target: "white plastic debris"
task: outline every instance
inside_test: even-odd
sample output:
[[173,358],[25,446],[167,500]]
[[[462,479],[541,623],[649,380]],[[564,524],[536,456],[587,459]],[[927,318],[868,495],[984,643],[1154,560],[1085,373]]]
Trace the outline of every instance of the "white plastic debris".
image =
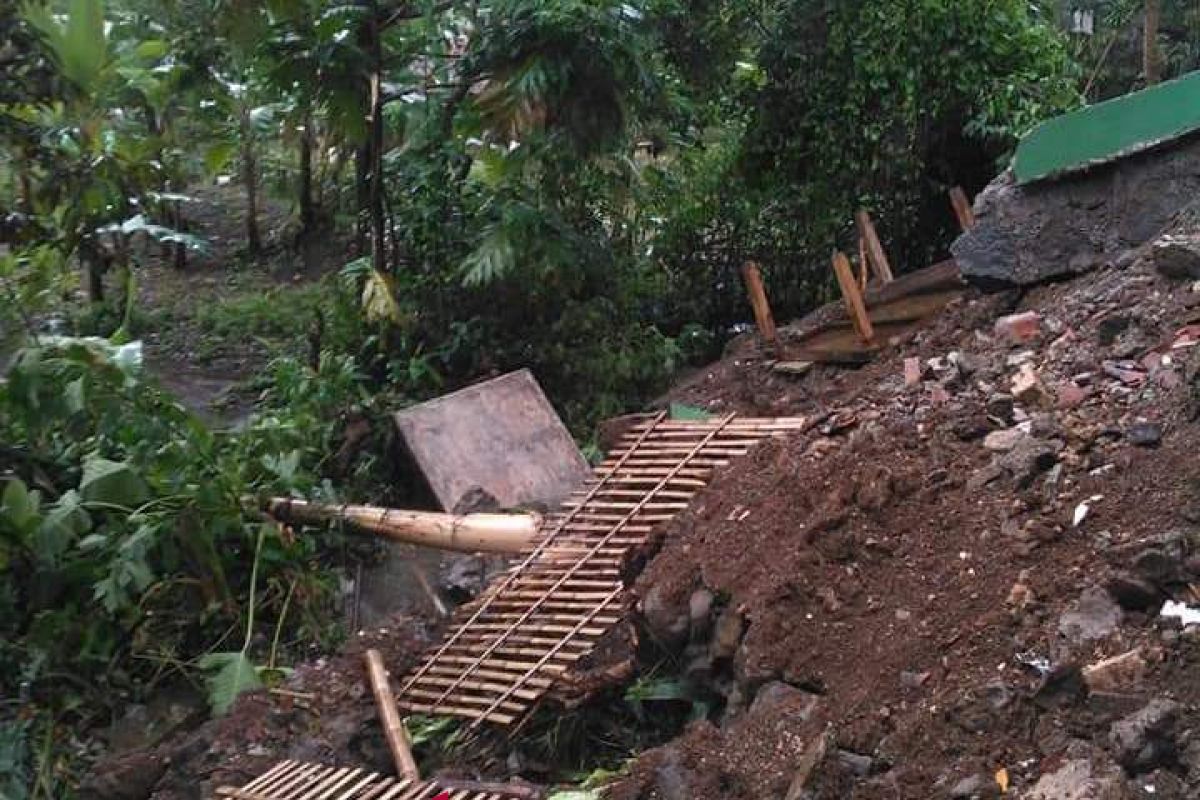
[[1169,600],[1163,606],[1160,612],[1160,616],[1164,618],[1178,618],[1184,626],[1195,624],[1200,624],[1200,608],[1192,607],[1180,602]]
[[1086,518],[1090,512],[1092,505],[1103,499],[1103,495],[1094,495],[1087,500],[1079,503],[1074,510],[1073,519],[1073,527],[1079,527]]

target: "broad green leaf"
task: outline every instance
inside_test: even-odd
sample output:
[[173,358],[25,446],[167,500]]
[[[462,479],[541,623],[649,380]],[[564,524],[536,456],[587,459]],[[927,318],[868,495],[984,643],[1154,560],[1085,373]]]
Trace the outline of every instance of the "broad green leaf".
[[0,510],[10,525],[18,531],[28,532],[33,524],[37,521],[40,502],[40,493],[29,491],[24,482],[14,477],[6,483],[3,494],[0,498]]
[[712,415],[707,411],[699,407],[676,403],[670,403],[669,416],[672,420],[701,421],[712,419]]
[[254,665],[244,652],[220,652],[208,654],[199,660],[198,665],[201,670],[210,673],[206,680],[209,702],[214,715],[224,715],[242,692],[260,688],[262,684]]
[[156,60],[162,58],[168,54],[170,45],[165,41],[161,40],[145,40],[135,48],[135,52],[138,57],[147,60]]
[[403,314],[396,300],[394,287],[390,277],[376,270],[372,269],[369,273],[365,282],[361,299],[363,310],[368,321],[377,323],[384,322],[398,324],[403,321]]
[[73,541],[89,531],[91,527],[91,518],[81,506],[81,498],[77,491],[72,490],[65,493],[44,517],[34,540],[34,550],[38,558],[47,563],[54,564],[69,547]]
[[126,462],[116,462],[98,457],[92,457],[84,462],[83,475],[79,488],[84,500],[112,504],[132,508],[146,501],[149,496],[149,490],[140,476]]

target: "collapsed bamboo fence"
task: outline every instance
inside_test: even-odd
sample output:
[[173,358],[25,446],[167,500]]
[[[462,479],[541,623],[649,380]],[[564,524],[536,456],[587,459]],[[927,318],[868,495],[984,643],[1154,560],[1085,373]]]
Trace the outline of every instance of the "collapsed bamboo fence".
[[529,800],[539,795],[526,785],[481,784],[476,788],[468,788],[468,782],[452,780],[423,780],[406,777],[388,777],[359,768],[327,766],[288,760],[278,763],[267,772],[242,787],[220,787],[215,790],[215,797],[233,800],[431,800],[443,796],[455,800]]
[[605,460],[595,468],[592,478],[553,514],[544,519],[536,541],[516,564],[474,601],[458,609],[442,642],[429,650],[402,683],[398,699],[401,709],[411,713],[458,716],[471,720],[473,727],[485,722],[508,726],[522,718],[552,685],[622,619],[626,597],[621,571],[629,553],[645,545],[653,531],[685,509],[693,496],[708,484],[716,469],[747,452],[764,438],[806,429],[804,418],[756,419],[732,416],[700,421],[670,420],[660,413],[632,426]]

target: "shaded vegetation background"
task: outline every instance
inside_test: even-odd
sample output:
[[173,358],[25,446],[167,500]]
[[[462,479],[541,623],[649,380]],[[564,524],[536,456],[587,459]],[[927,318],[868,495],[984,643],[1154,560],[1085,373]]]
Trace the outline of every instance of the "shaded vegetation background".
[[[359,557],[340,535],[305,536],[257,515],[244,498],[271,493],[388,503],[407,490],[392,468],[386,411],[513,368],[530,366],[573,431],[586,443],[597,419],[644,405],[682,368],[714,357],[746,311],[737,269],[749,257],[763,264],[778,317],[793,317],[832,297],[828,252],[851,244],[853,210],[870,207],[900,269],[917,269],[943,256],[954,229],[945,191],[957,183],[974,193],[995,175],[1020,134],[1044,117],[1138,85],[1137,2],[1097,3],[1098,31],[1086,38],[1064,33],[1066,6],[1013,0],[855,0],[498,0],[494,2],[251,0],[0,0],[0,355],[8,364],[0,401],[0,797],[68,796],[97,746],[92,734],[164,686],[183,682],[204,690],[218,714],[240,690],[279,679],[290,662],[337,643],[339,567]],[[278,345],[269,371],[251,381],[255,412],[232,430],[213,430],[160,390],[137,364],[135,339],[186,322],[204,339],[267,338]],[[313,279],[171,316],[139,306],[140,289],[169,273],[185,284],[218,269],[307,275]],[[196,219],[200,186],[238,194],[236,250],[206,239]],[[1192,68],[1196,27],[1183,3],[1165,3],[1163,34],[1168,74]],[[287,215],[282,229],[261,222],[272,207]]]

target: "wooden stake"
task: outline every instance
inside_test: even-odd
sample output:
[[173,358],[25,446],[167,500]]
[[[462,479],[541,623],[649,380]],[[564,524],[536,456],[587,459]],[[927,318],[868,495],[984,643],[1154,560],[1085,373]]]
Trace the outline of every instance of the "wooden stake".
[[849,261],[841,251],[835,251],[832,261],[834,270],[852,321],[857,332],[864,342],[871,343],[874,337],[873,327],[865,306],[862,295],[854,278]]
[[743,266],[742,271],[744,280],[760,334],[766,345],[772,349],[777,345],[777,332],[761,276],[759,267],[754,261],[748,261]]
[[964,191],[961,187],[955,186],[949,191],[949,195],[951,203],[961,229],[964,232],[974,227],[975,223],[973,211]]
[[368,649],[364,655],[370,685],[374,695],[380,719],[398,775],[415,782],[420,780],[419,770],[412,753],[407,733],[400,719],[397,707],[383,663],[381,654],[376,649]]
[[860,290],[865,291],[867,286],[869,269],[868,258],[865,240],[861,235],[858,239],[860,273],[859,274],[859,282]]
[[892,282],[894,277],[891,267],[869,214],[864,209],[856,213],[856,222],[860,235],[865,241],[867,251],[875,273],[883,284]]

